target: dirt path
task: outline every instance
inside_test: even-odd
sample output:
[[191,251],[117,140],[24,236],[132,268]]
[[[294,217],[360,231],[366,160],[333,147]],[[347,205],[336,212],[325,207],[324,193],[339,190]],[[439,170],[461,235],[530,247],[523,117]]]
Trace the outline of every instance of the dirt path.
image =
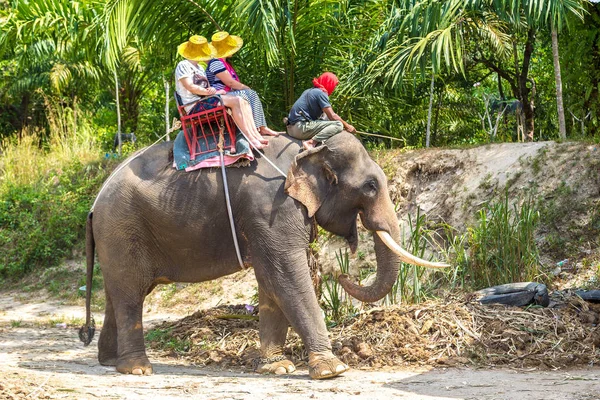
[[[600,370],[596,367],[576,370],[547,372],[480,369],[389,370],[381,371],[353,370],[341,377],[324,381],[309,380],[306,369],[301,368],[294,375],[286,377],[263,376],[238,370],[220,370],[186,364],[182,361],[150,352],[149,356],[154,365],[155,375],[149,377],[127,376],[116,373],[114,368],[100,366],[96,359],[96,338],[91,346],[84,348],[78,340],[76,327],[63,327],[59,321],[73,321],[83,317],[83,308],[64,306],[51,302],[22,304],[9,295],[0,293],[0,399],[26,398],[31,399],[138,399],[157,398],[164,399],[187,398],[214,399],[395,399],[536,399],[577,400],[600,399]],[[148,325],[165,320],[166,316],[148,313],[144,316]]]

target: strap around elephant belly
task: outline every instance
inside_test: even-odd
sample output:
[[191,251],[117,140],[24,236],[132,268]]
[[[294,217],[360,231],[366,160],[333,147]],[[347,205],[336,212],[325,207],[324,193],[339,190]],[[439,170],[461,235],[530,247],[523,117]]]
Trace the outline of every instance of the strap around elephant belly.
[[230,226],[235,249],[239,265],[242,270],[246,268],[244,263],[242,259],[236,232],[232,211],[229,193],[225,166],[223,146],[223,132],[221,131],[219,135],[219,145],[218,145],[220,156],[222,177],[223,179],[223,184],[226,202],[226,206],[229,218]]

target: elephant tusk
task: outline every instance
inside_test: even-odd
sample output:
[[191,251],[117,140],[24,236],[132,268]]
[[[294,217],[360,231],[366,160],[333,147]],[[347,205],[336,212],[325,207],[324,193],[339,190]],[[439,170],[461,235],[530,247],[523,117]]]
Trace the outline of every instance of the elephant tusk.
[[447,263],[437,262],[432,262],[424,260],[411,254],[398,245],[388,232],[382,231],[375,231],[381,239],[386,245],[389,249],[399,256],[402,261],[415,265],[431,268],[446,268],[451,266]]

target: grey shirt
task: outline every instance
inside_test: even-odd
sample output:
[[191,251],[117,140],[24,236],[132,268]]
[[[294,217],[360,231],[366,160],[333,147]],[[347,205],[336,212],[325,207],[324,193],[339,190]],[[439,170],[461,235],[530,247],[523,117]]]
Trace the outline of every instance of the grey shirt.
[[323,109],[327,107],[331,107],[328,96],[325,92],[317,88],[312,88],[304,91],[292,107],[289,114],[288,119],[288,124],[294,124],[299,121],[313,121],[319,119],[323,112]]

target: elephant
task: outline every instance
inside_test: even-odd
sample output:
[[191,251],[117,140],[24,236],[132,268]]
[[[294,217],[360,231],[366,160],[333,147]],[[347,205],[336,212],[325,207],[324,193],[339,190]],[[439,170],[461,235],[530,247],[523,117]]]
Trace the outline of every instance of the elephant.
[[[294,362],[282,356],[289,325],[297,332],[308,352],[309,376],[314,379],[330,378],[346,371],[348,367],[334,355],[310,275],[308,263],[309,244],[316,236],[317,224],[326,230],[344,238],[354,253],[358,245],[357,220],[359,215],[365,228],[373,232],[378,266],[374,282],[369,286],[356,285],[349,276],[341,275],[339,281],[348,294],[364,302],[374,302],[384,297],[391,289],[396,279],[401,261],[432,267],[446,267],[443,263],[428,262],[411,255],[396,244],[400,237],[399,221],[388,193],[386,178],[381,168],[372,160],[359,140],[350,133],[342,132],[314,149],[302,151],[301,142],[283,135],[271,139],[263,154],[288,175],[283,176],[259,154],[249,167],[226,169],[236,233],[243,265],[238,262],[226,207],[222,179],[218,169],[186,172],[175,170],[168,158],[173,145],[168,141],[148,148],[123,164],[103,186],[87,219],[87,263],[86,324],[82,329],[89,329],[91,280],[96,252],[104,280],[106,300],[105,318],[98,342],[98,359],[101,365],[115,366],[120,373],[152,375],[152,366],[146,354],[143,335],[142,312],[144,299],[157,285],[175,282],[200,282],[214,279],[252,267],[258,282],[260,358],[255,361],[259,373],[289,374],[295,371]],[[85,340],[89,345],[93,333]]]

